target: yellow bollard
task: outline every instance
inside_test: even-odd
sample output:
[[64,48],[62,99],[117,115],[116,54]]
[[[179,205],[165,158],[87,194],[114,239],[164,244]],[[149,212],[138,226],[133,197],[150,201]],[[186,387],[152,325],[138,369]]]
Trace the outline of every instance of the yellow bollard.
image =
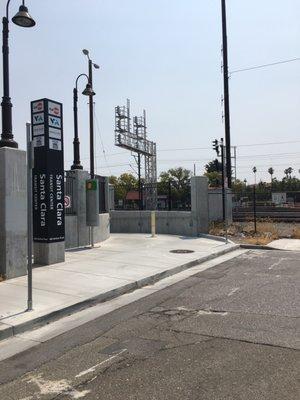
[[153,239],[156,235],[156,218],[155,211],[151,211],[151,235]]

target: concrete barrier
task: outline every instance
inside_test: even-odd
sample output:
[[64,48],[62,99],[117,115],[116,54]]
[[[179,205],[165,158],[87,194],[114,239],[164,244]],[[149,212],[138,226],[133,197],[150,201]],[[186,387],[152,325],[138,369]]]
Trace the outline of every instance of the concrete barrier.
[[[78,224],[78,219],[77,215],[65,215],[65,248],[68,249],[86,246],[90,245],[89,232],[89,227],[85,226],[85,227],[81,226],[79,233]],[[94,227],[94,242],[97,243],[104,241],[108,239],[110,235],[110,217],[108,213],[103,214],[99,214],[99,226]]]
[[[222,189],[209,189],[208,192],[209,215],[209,221],[212,222],[218,221],[222,221],[223,217],[222,193]],[[232,213],[232,191],[229,189],[227,189],[227,219],[229,223],[231,223],[233,218]]]
[[[156,234],[170,234],[188,236],[197,236],[196,223],[192,216],[192,212],[162,211],[155,211],[156,219]],[[151,233],[151,211],[111,211],[110,215],[111,233]]]
[[[181,211],[156,211],[156,233],[161,234],[170,234],[195,237],[201,234],[209,233],[209,223],[215,221],[221,221],[223,217],[222,200],[222,189],[208,189],[208,181],[206,177],[198,176],[191,179],[191,212]],[[151,233],[151,211],[110,211],[111,221],[111,233]],[[228,191],[227,212],[228,221],[232,221],[232,196],[230,191]]]

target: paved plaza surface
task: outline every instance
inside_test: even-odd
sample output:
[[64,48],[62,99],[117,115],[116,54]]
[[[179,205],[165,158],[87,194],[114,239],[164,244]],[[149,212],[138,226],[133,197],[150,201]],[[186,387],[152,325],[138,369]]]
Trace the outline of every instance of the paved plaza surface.
[[[172,279],[174,284],[168,287],[161,281],[152,286],[153,293],[120,307],[109,313],[33,347],[23,353],[0,362],[1,400],[71,399],[142,400],[184,400],[298,400],[300,391],[299,380],[300,361],[299,312],[299,253],[286,251],[239,250],[240,254],[226,260],[220,264],[197,272],[190,276],[184,271],[186,278],[174,283],[176,275],[165,280]],[[162,289],[154,292],[155,285]],[[125,296],[135,296],[134,292]]]
[[[102,301],[149,284],[153,280],[157,280],[189,267],[191,263],[195,263],[208,257],[213,257],[225,251],[230,251],[238,246],[206,238],[194,238],[166,235],[159,235],[154,238],[145,234],[113,234],[110,239],[98,245],[92,249],[85,248],[66,252],[66,262],[44,267],[35,268],[33,272],[33,302],[34,310],[30,312],[25,312],[27,303],[27,276],[8,280],[0,284],[0,340],[30,328],[32,323],[40,319],[45,322],[46,318],[50,318],[53,313],[73,311],[77,307],[84,306],[89,300]],[[172,250],[191,250],[191,253],[177,254],[171,253]]]
[[269,245],[275,248],[282,250],[291,250],[300,251],[300,239],[277,239],[279,240],[272,241]]

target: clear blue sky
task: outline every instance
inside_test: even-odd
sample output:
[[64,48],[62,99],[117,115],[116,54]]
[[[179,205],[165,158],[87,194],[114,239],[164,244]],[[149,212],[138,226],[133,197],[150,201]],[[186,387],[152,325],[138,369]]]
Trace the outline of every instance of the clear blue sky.
[[[102,67],[94,73],[96,112],[106,156],[105,161],[96,123],[96,147],[98,172],[105,175],[131,171],[129,163],[135,165],[130,153],[114,147],[114,106],[125,103],[127,97],[131,98],[133,113],[140,115],[144,107],[148,114],[149,137],[158,143],[158,171],[181,165],[192,170],[195,161],[198,173],[202,173],[205,161],[215,157],[211,150],[197,150],[165,151],[169,149],[210,147],[212,139],[224,136],[221,115],[222,77],[221,72],[221,25],[220,0],[64,0],[27,0],[26,4],[37,22],[37,27],[27,30],[10,24],[11,92],[13,104],[13,121],[15,137],[21,148],[25,147],[25,123],[30,117],[30,101],[42,97],[48,97],[64,103],[65,154],[66,168],[72,163],[73,118],[72,113],[72,91],[76,76],[87,70],[86,59],[81,52],[81,48],[88,48],[94,61]],[[270,165],[274,167],[276,176],[281,177],[284,167],[292,166],[297,172],[300,166],[300,61],[292,63],[233,75],[230,82],[232,134],[232,144],[239,145],[284,141],[299,141],[291,144],[250,147],[238,147],[238,178],[252,180],[251,167],[257,165],[259,178],[268,178],[267,170]],[[230,70],[292,58],[300,57],[300,0],[227,0],[229,59]],[[80,128],[81,154],[84,165],[88,168],[88,108],[86,98],[80,97]],[[11,16],[17,11],[21,0],[11,0]],[[6,2],[0,1],[3,15]]]

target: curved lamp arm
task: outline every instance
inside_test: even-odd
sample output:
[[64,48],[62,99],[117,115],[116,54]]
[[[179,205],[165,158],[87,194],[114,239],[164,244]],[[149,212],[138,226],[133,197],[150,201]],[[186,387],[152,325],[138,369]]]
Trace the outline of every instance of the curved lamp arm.
[[85,76],[89,82],[89,79],[87,75],[88,74],[83,73],[79,75],[76,80],[76,90],[78,90],[78,80],[81,78],[79,77]]
[[6,7],[6,18],[9,19],[9,5],[11,0],[8,0]]
[[[9,5],[11,0],[8,0],[6,7],[6,18],[9,19]],[[25,0],[22,0],[22,4],[24,7],[25,4]]]

